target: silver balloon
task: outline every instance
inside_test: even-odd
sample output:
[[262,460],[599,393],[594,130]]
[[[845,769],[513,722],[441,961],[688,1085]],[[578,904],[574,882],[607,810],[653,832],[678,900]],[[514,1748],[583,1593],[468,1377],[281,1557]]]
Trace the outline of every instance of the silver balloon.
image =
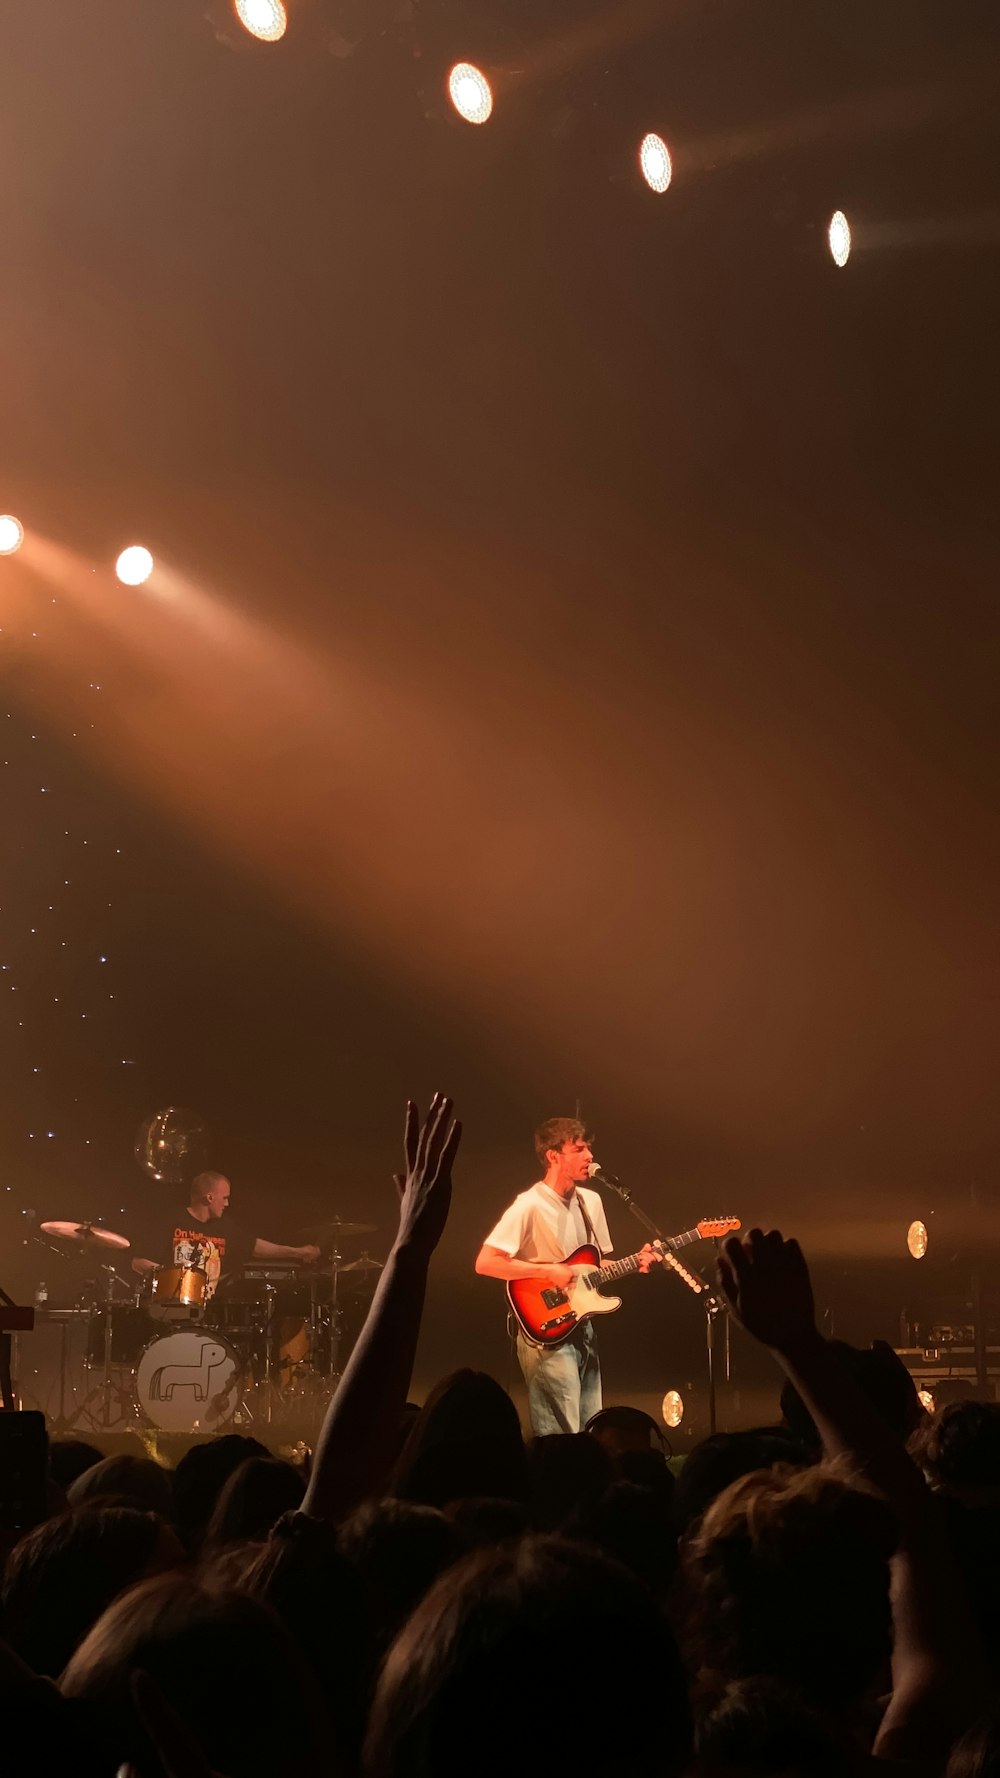
[[142,1170],[157,1183],[186,1184],[205,1166],[208,1134],[204,1121],[196,1111],[178,1107],[168,1107],[153,1114],[140,1126],[135,1145],[135,1157]]

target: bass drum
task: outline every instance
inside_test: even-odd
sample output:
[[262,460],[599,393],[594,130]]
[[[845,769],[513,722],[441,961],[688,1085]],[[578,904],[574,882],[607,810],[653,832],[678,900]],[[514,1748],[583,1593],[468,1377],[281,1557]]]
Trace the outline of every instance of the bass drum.
[[135,1371],[135,1391],[139,1409],[149,1422],[162,1430],[180,1432],[214,1432],[229,1424],[240,1404],[243,1366],[237,1350],[219,1331],[190,1327],[158,1335],[144,1348]]

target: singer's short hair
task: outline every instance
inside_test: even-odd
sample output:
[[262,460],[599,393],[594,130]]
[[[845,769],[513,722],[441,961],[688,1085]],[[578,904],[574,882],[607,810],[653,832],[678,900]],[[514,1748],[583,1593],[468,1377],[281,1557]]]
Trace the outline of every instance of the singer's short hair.
[[544,1164],[547,1153],[551,1150],[559,1152],[567,1141],[574,1141],[587,1137],[586,1126],[578,1118],[556,1117],[546,1120],[534,1132],[534,1145],[537,1159]]

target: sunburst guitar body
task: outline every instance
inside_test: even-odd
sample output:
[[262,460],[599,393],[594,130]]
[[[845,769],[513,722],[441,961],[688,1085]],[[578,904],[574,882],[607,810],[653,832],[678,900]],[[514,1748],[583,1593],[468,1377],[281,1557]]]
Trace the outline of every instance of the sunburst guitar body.
[[[567,1340],[586,1318],[609,1314],[621,1307],[621,1296],[605,1295],[599,1286],[641,1269],[640,1254],[602,1263],[598,1248],[590,1243],[579,1247],[561,1263],[574,1269],[573,1281],[565,1287],[546,1277],[509,1279],[506,1288],[511,1308],[525,1339],[540,1347],[555,1347]],[[650,1245],[667,1254],[698,1240],[721,1237],[741,1228],[739,1218],[726,1217],[699,1222],[693,1229]]]

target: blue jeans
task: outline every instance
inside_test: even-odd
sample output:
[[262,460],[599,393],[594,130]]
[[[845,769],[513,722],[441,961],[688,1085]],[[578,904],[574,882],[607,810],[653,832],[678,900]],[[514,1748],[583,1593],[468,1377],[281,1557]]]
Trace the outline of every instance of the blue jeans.
[[563,1344],[557,1348],[541,1349],[531,1344],[519,1332],[517,1340],[518,1359],[527,1385],[530,1419],[535,1436],[579,1432],[602,1407],[601,1371],[592,1322],[588,1320]]

